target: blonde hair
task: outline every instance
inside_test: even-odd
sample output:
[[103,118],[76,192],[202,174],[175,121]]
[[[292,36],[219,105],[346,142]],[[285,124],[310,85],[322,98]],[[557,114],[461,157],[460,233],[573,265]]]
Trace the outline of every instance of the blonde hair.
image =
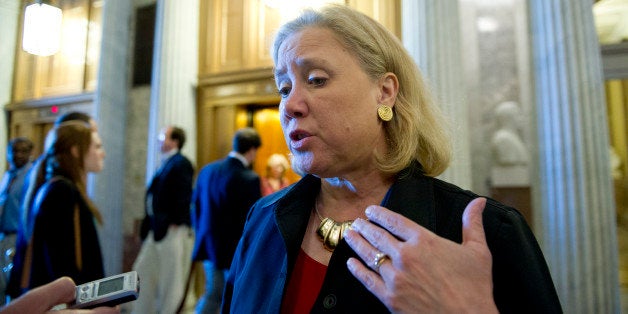
[[277,33],[271,52],[275,65],[279,59],[278,52],[283,42],[291,35],[309,27],[322,27],[331,30],[337,37],[359,61],[361,67],[370,78],[376,81],[389,71],[397,76],[399,84],[399,90],[393,110],[394,116],[392,120],[383,124],[387,135],[388,149],[387,155],[377,155],[376,159],[380,170],[389,173],[396,173],[407,167],[414,161],[418,161],[424,173],[430,176],[437,176],[448,167],[451,157],[451,149],[449,137],[444,126],[446,122],[436,106],[416,64],[398,39],[380,24],[371,18],[344,5],[329,5],[317,11],[307,10],[295,19],[283,25]]
[[269,177],[271,173],[270,169],[275,165],[279,165],[283,167],[283,169],[282,176],[285,172],[285,171],[289,169],[290,165],[286,157],[282,154],[275,153],[268,157],[266,170],[267,172],[267,177]]

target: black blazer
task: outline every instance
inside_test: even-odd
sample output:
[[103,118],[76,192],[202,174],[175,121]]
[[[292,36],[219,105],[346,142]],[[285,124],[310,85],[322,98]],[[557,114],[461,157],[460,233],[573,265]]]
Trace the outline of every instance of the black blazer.
[[146,193],[145,205],[149,195],[152,195],[152,201],[153,215],[149,216],[147,211],[141,226],[140,235],[143,241],[149,232],[152,229],[155,241],[160,241],[166,236],[169,225],[190,225],[190,213],[189,208],[192,191],[192,180],[194,172],[193,166],[189,160],[178,151],[176,154],[170,157],[158,171],[153,178]]
[[[304,236],[316,196],[320,189],[320,179],[308,174],[294,185],[263,198],[254,205],[250,212],[242,238],[234,257],[225,285],[222,313],[279,313],[285,290]],[[488,245],[493,259],[494,300],[500,313],[558,313],[563,312],[545,260],[535,238],[521,214],[512,208],[488,199],[483,215],[483,222]],[[432,177],[423,176],[416,165],[401,172],[381,204],[386,207],[411,219],[442,237],[460,243],[462,239],[462,214],[467,204],[478,195]],[[332,254],[321,290],[311,313],[389,313],[384,305],[357,280],[347,269],[346,262],[349,257],[359,257],[342,239]]]
[[201,170],[198,176],[194,193],[192,217],[196,238],[192,256],[194,260],[211,260],[219,269],[227,269],[231,262],[236,247],[242,232],[247,213],[252,204],[261,197],[260,180],[258,175],[253,171],[245,167],[241,161],[236,158],[228,157],[207,165]]
[[[50,180],[38,190],[37,196],[27,223],[32,231],[32,262],[30,270],[25,270],[24,265],[28,242],[23,231],[18,237],[14,266],[11,273],[9,287],[11,296],[16,297],[21,294],[20,283],[23,271],[30,272],[30,279],[27,290],[43,285],[63,276],[70,276],[77,285],[104,277],[104,270],[100,245],[93,215],[73,182],[61,176],[56,176],[54,180]],[[79,234],[75,234],[75,209],[78,204]],[[80,236],[80,257],[81,265],[77,265],[77,245],[76,236]]]

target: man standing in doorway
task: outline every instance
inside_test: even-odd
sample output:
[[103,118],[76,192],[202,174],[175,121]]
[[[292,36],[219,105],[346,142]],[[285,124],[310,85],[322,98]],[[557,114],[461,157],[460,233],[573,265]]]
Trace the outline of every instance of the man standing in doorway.
[[184,130],[174,126],[170,126],[163,129],[159,135],[160,148],[163,162],[155,174],[146,192],[145,203],[146,216],[142,222],[140,232],[140,238],[144,241],[133,267],[137,271],[142,284],[140,297],[134,303],[134,313],[175,313],[183,297],[186,281],[190,266],[190,254],[193,243],[192,232],[190,228],[190,205],[194,170],[190,161],[180,153],[186,138]]
[[25,137],[18,137],[9,141],[7,149],[7,160],[9,164],[9,168],[5,173],[0,184],[0,306],[6,304],[6,290],[12,263],[12,258],[15,251],[17,233],[21,222],[21,216],[22,212],[21,207],[24,191],[23,187],[25,178],[32,166],[31,157],[33,146],[33,142]]
[[249,208],[261,197],[260,178],[251,168],[261,144],[260,136],[254,128],[245,128],[237,131],[233,139],[233,149],[226,158],[206,165],[199,173],[194,191],[192,217],[196,238],[192,257],[194,261],[203,261],[206,278],[205,294],[201,297],[196,308],[197,313],[217,313],[220,308],[225,276],[231,263],[238,242],[242,234],[244,225]]

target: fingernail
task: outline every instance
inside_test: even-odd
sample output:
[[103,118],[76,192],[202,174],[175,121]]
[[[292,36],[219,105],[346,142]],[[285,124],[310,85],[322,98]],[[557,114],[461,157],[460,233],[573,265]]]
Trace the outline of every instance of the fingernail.
[[[343,237],[348,244],[351,244],[353,241],[353,234],[350,230],[346,230],[343,235]],[[351,230],[353,230],[352,228]]]
[[363,223],[363,219],[361,218],[356,218],[352,224],[351,225],[351,230],[359,231],[361,226]]
[[348,269],[352,272],[354,272],[355,268],[355,264],[354,263],[351,259],[348,259],[346,263]]

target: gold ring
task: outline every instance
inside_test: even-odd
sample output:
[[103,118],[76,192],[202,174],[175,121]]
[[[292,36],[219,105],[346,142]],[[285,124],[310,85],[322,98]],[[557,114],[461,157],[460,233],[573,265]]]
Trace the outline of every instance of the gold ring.
[[382,252],[378,252],[375,256],[372,263],[373,267],[378,272],[381,265],[387,257],[389,256]]

